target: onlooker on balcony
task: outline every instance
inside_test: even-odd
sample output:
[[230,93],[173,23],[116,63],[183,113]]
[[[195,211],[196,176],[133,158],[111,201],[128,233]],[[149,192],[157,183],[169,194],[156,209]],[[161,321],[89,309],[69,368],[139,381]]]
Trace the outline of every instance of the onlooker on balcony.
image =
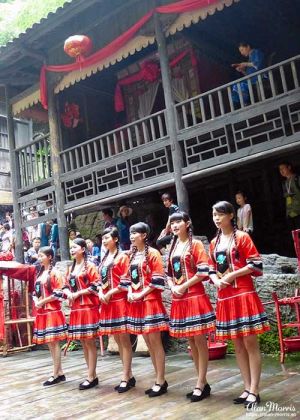
[[237,223],[238,229],[248,233],[251,234],[253,231],[253,219],[251,206],[247,201],[247,197],[245,193],[241,191],[238,191],[235,196],[236,202],[240,207],[238,208],[237,213]]
[[284,195],[286,202],[286,213],[288,225],[289,230],[291,231],[296,229],[300,229],[300,176],[296,174],[293,167],[290,162],[281,162],[278,167],[281,175],[285,178],[283,185],[283,189]]
[[[246,42],[240,42],[238,47],[240,54],[244,57],[248,57],[248,61],[239,63],[232,64],[232,68],[233,67],[240,73],[245,76],[257,72],[265,67],[265,57],[263,52],[259,49],[252,48],[250,44]],[[240,105],[239,89],[238,86],[240,86],[241,92],[245,106],[250,104],[250,99],[248,85],[247,81],[243,81],[233,85],[232,90],[232,98],[234,105]],[[253,76],[250,80],[251,80],[251,84],[256,84],[257,80],[257,76]]]

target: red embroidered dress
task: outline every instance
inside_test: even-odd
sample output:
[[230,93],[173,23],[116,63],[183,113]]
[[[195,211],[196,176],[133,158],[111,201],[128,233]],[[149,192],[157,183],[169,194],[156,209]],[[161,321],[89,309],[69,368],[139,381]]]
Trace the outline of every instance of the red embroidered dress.
[[121,278],[124,278],[128,271],[129,265],[129,258],[127,254],[123,253],[119,253],[114,259],[113,261],[106,259],[100,267],[100,286],[102,289],[103,294],[105,294],[112,289],[117,288],[123,291],[113,295],[109,300],[108,304],[102,303],[100,309],[100,322],[99,326],[100,330],[98,334],[102,335],[126,333],[127,315],[128,310],[127,291],[127,286],[123,284]]
[[148,263],[147,265],[145,254],[137,252],[130,265],[127,275],[123,281],[123,285],[131,286],[133,294],[141,291],[148,286],[152,289],[151,292],[138,301],[130,302],[128,306],[127,331],[133,334],[146,334],[159,331],[164,331],[168,330],[168,317],[162,301],[162,292],[165,286],[165,277],[162,259],[160,254],[156,249],[149,247],[148,252]]
[[[63,340],[67,338],[67,326],[65,321],[65,317],[61,309],[61,304],[59,300],[54,300],[47,303],[40,308],[37,308],[36,316],[34,324],[33,339],[33,343],[38,344],[43,344],[60,340]],[[50,287],[48,290],[47,281],[47,277],[42,275],[35,281],[35,296],[42,299],[52,296],[53,291],[56,289],[61,289],[62,285],[61,277],[55,273],[55,270],[52,270],[50,276]]]
[[206,294],[202,281],[208,278],[208,257],[201,241],[192,240],[192,254],[191,256],[189,242],[187,242],[180,254],[176,249],[176,245],[171,251],[168,263],[168,279],[172,280],[174,285],[180,285],[196,275],[199,277],[200,281],[188,288],[182,296],[173,295],[172,300],[170,318],[170,335],[176,337],[192,337],[196,335],[205,334],[215,330],[215,315],[211,304],[209,298]]
[[233,235],[226,249],[221,249],[216,242],[216,238],[210,243],[210,274],[217,274],[220,279],[228,272],[231,272],[247,266],[252,270],[251,274],[239,277],[229,286],[218,291],[218,296],[216,312],[217,319],[216,323],[217,331],[216,335],[220,339],[233,339],[254,334],[260,334],[270,329],[266,313],[258,295],[255,290],[252,278],[252,276],[262,276],[262,263],[261,258],[250,237],[247,233],[238,230],[236,233],[237,249],[239,254],[237,259],[236,252],[236,248]]
[[83,267],[79,274],[75,275],[69,272],[64,287],[68,289],[73,293],[85,289],[89,289],[90,293],[81,296],[74,300],[71,306],[70,320],[68,332],[68,338],[72,340],[81,340],[94,338],[98,336],[99,314],[99,298],[90,288],[99,281],[99,275],[96,266],[91,263],[87,263],[87,272]]

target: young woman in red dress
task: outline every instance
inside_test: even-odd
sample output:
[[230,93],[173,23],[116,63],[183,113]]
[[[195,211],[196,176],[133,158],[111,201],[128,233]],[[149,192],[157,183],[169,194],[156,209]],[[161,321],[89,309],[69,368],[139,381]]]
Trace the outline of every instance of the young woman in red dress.
[[192,351],[193,360],[198,374],[196,386],[193,391],[188,393],[187,396],[193,402],[200,401],[208,397],[211,389],[206,379],[208,364],[208,351],[206,335],[210,332],[215,330],[215,315],[211,304],[209,298],[206,294],[202,282],[208,279],[208,257],[200,240],[193,239],[191,221],[189,215],[183,212],[177,212],[170,216],[170,220],[171,230],[174,236],[170,250],[168,262],[168,281],[172,294],[172,300],[170,318],[170,335],[177,338],[187,337]]
[[61,356],[60,341],[67,338],[67,327],[64,315],[61,309],[61,304],[57,298],[53,296],[54,289],[61,289],[62,285],[62,278],[59,272],[53,268],[54,253],[51,247],[43,247],[39,249],[38,258],[41,265],[41,269],[38,274],[35,284],[34,300],[37,311],[34,324],[33,339],[33,343],[38,344],[43,344],[47,343],[53,360],[53,376],[43,383],[44,386],[53,385],[66,380],[65,376],[62,369]]
[[235,404],[243,404],[249,408],[260,402],[259,391],[259,386],[261,371],[261,357],[257,335],[269,330],[269,325],[264,308],[255,290],[252,277],[262,275],[262,263],[261,258],[248,233],[237,230],[235,219],[235,212],[232,204],[222,200],[213,206],[213,220],[218,230],[216,238],[210,243],[210,277],[218,289],[218,295],[216,315],[217,338],[223,340],[232,339],[235,346],[235,353],[244,383],[245,389],[239,397],[233,400]]
[[165,379],[165,354],[161,337],[161,331],[168,331],[168,318],[162,300],[162,292],[165,286],[165,277],[162,259],[160,253],[156,250],[148,246],[148,240],[150,229],[147,224],[140,222],[130,227],[130,238],[132,245],[129,270],[127,276],[124,280],[124,285],[127,279],[128,291],[128,298],[129,304],[127,322],[127,332],[134,334],[142,334],[148,347],[156,375],[156,381],[152,388],[147,389],[145,392],[150,398],[162,395],[167,392],[168,384]]
[[127,331],[127,314],[128,310],[127,291],[127,283],[123,284],[123,279],[127,274],[129,266],[129,258],[127,254],[119,250],[119,234],[116,227],[111,227],[104,230],[102,234],[102,242],[107,250],[99,268],[100,278],[100,287],[99,296],[101,303],[100,312],[99,335],[113,335],[118,347],[123,366],[123,375],[120,384],[114,388],[120,393],[123,393],[134,387],[136,382],[132,374],[132,348],[129,334]]
[[95,286],[99,280],[99,275],[95,265],[87,261],[86,242],[81,238],[77,238],[71,243],[70,253],[74,260],[72,265],[68,272],[63,290],[66,294],[69,300],[71,309],[68,336],[69,340],[80,340],[83,348],[84,354],[88,369],[88,375],[86,380],[79,385],[79,390],[85,390],[94,387],[98,384],[98,379],[96,375],[97,351],[95,339],[98,335],[99,315],[99,300]]

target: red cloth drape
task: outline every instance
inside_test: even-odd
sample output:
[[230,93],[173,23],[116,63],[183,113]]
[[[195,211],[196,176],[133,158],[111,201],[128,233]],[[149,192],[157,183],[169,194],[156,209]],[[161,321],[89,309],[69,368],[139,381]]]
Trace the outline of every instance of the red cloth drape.
[[36,267],[32,265],[21,264],[14,261],[0,261],[0,276],[4,275],[12,278],[29,282],[29,292],[32,292],[34,289],[34,285],[36,274]]
[[40,97],[42,105],[46,110],[48,106],[47,94],[46,71],[57,72],[68,72],[84,68],[93,65],[118,51],[120,48],[132,39],[141,27],[153,16],[154,12],[159,13],[182,13],[206,7],[219,1],[220,0],[183,0],[164,6],[158,7],[152,10],[145,15],[128,30],[114,40],[103,48],[81,61],[70,64],[55,66],[51,65],[47,66],[42,66],[40,74]]
[[[119,81],[116,86],[114,100],[115,107],[115,111],[118,112],[124,111],[125,107],[121,89],[121,86],[129,85],[130,84],[135,83],[141,80],[144,80],[152,82],[156,81],[160,75],[160,68],[158,64],[150,61],[142,63],[140,71]],[[197,64],[196,56],[194,51],[189,49],[180,53],[180,54],[171,60],[169,64],[171,68],[175,67],[186,55],[191,54],[191,59],[192,65],[194,68]]]
[[[0,340],[3,340],[4,338],[5,333],[4,322],[4,298],[3,293],[0,293]],[[4,280],[1,277],[0,276],[0,282]]]
[[162,14],[170,13],[182,13],[195,10],[197,9],[206,7],[219,1],[220,0],[182,0],[177,2],[169,4],[170,5],[161,6],[156,8],[155,11]]

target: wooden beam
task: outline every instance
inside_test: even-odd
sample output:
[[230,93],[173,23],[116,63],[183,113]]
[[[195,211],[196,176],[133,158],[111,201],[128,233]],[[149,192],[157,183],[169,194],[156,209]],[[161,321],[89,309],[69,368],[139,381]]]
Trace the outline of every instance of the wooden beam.
[[48,112],[50,136],[50,150],[52,169],[52,175],[55,191],[57,218],[61,256],[62,260],[69,260],[69,243],[66,217],[64,213],[64,203],[65,205],[64,192],[60,181],[60,177],[62,170],[61,166],[60,153],[61,150],[60,145],[60,133],[59,122],[60,120],[54,93],[55,81],[55,75],[48,73],[47,77],[48,81]]
[[27,56],[31,57],[40,61],[43,63],[45,61],[46,57],[43,55],[37,52],[32,49],[33,50],[30,50],[22,44],[19,48],[18,48],[22,55],[26,57]]
[[12,112],[12,107],[10,103],[10,89],[9,85],[6,85],[5,90],[6,105],[7,121],[8,137],[9,141],[10,163],[11,177],[12,186],[13,208],[13,213],[15,229],[15,236],[16,240],[15,245],[15,255],[16,261],[23,263],[23,242],[21,224],[21,214],[18,202],[17,190],[20,184],[20,171],[15,150],[16,148],[14,125],[14,122]]
[[184,211],[189,211],[189,201],[187,189],[182,179],[183,158],[182,153],[178,139],[176,118],[174,101],[172,91],[171,78],[167,48],[165,36],[163,32],[162,27],[158,14],[154,13],[154,23],[160,63],[162,80],[166,109],[167,128],[171,143],[171,149],[174,171],[174,177],[177,197],[179,208]]

